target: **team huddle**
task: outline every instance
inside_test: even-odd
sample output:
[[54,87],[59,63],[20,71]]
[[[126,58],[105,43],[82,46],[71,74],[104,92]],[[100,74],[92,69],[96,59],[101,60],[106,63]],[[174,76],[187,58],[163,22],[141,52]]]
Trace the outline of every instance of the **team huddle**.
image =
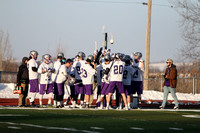
[[[90,55],[86,57],[84,52],[80,52],[72,59],[66,59],[63,53],[57,53],[57,60],[53,62],[52,57],[48,54],[43,55],[42,59],[42,63],[38,66],[36,61],[38,56],[38,52],[34,50],[30,52],[30,56],[27,65],[29,73],[29,79],[30,89],[29,93],[31,106],[35,106],[35,98],[37,93],[39,93],[39,101],[40,107],[43,107],[43,97],[46,93],[48,96],[48,103],[47,107],[55,107],[60,108],[64,107],[77,108],[89,108],[91,103],[94,92],[98,93],[97,94],[96,108],[101,109],[110,109],[112,105],[112,95],[115,94],[116,96],[116,101],[117,109],[123,109],[129,110],[132,108],[131,103],[133,100],[133,94],[137,93],[138,99],[138,107],[141,108],[141,95],[143,92],[143,82],[144,62],[145,61],[141,60],[142,55],[140,52],[136,52],[131,56],[118,53],[111,54],[109,50],[106,50],[102,53],[95,51],[94,55]],[[69,95],[65,103],[63,103],[65,91],[67,91]],[[93,91],[96,89],[97,87],[97,91]],[[78,104],[78,99],[80,101]],[[70,100],[71,104],[69,105]]]

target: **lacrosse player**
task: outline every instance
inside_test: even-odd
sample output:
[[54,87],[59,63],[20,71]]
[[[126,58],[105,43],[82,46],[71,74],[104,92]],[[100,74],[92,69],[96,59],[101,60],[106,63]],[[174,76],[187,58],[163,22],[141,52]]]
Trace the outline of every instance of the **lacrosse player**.
[[126,97],[124,92],[123,79],[123,72],[125,64],[124,62],[120,60],[119,54],[116,54],[115,58],[114,56],[114,61],[112,65],[111,66],[111,70],[107,69],[105,73],[108,74],[110,70],[110,82],[109,86],[108,90],[109,88],[109,93],[107,99],[107,106],[106,108],[108,111],[109,107],[110,99],[112,94],[114,93],[115,88],[116,86],[119,92],[122,96],[123,100],[125,104],[125,109],[128,110],[127,102]]
[[57,74],[57,78],[55,80],[56,86],[54,88],[54,92],[56,96],[57,106],[57,108],[61,108],[65,106],[63,104],[64,92],[65,94],[64,86],[65,82],[67,79],[67,74],[68,76],[66,64],[66,60],[63,56],[61,63],[61,65],[59,69]]
[[[54,89],[55,90],[56,87],[57,89],[57,85],[55,81],[57,78],[58,73],[61,66],[61,62],[64,57],[64,54],[60,52],[60,53],[57,54],[57,59],[54,63],[54,67],[55,71],[52,75],[52,77]],[[55,107],[57,107],[57,101],[56,98],[57,100],[57,96],[54,91],[54,108]]]
[[[74,62],[70,59],[67,59],[65,64],[67,73],[67,81],[65,82],[66,88],[68,95],[66,102],[63,104],[66,106],[68,106],[70,100],[72,97],[72,101],[74,97],[74,89],[72,86],[75,86],[73,84],[75,80],[73,81],[71,80],[73,80],[71,76],[69,76],[71,71],[71,67],[73,63]],[[71,89],[72,87],[73,89]]]
[[[123,74],[123,82],[126,96],[127,96],[128,109],[130,110],[131,108],[130,104],[131,102],[131,97],[132,93],[131,82],[132,77],[136,70],[131,66],[131,57],[129,55],[125,55],[124,60],[125,64]],[[122,103],[120,103],[120,108],[119,106],[120,110],[122,107]]]
[[[97,88],[98,86],[97,91],[97,98],[98,100],[101,95],[101,81],[103,76],[103,72],[102,59],[98,62],[100,62],[99,66],[98,64],[96,68],[97,70]],[[99,107],[100,107],[100,102],[97,102],[96,106]]]
[[80,102],[81,106],[80,106],[81,108],[84,102],[84,92],[83,85],[81,77],[81,73],[82,73],[81,69],[83,65],[84,63],[85,65],[85,59],[84,61],[85,55],[86,54],[82,52],[78,52],[77,56],[76,57],[77,59],[73,64],[71,72],[71,76],[75,78],[75,97],[74,101],[75,100],[72,105],[74,109],[76,107],[75,104],[76,104],[75,101],[77,102],[78,95],[80,94],[81,96],[81,104]]
[[35,106],[34,102],[36,95],[39,91],[38,76],[38,65],[36,61],[38,56],[38,52],[34,50],[33,49],[30,53],[29,61],[27,63],[28,68],[29,72],[29,76],[30,90],[30,94],[29,94],[31,98],[30,100],[30,104],[33,108]]
[[132,85],[132,92],[134,95],[137,91],[138,101],[138,109],[142,108],[141,107],[141,94],[143,94],[143,79],[144,65],[144,61],[140,58],[142,57],[142,53],[138,52],[136,52],[135,54],[134,52],[133,65],[133,69],[134,67],[136,71],[135,72],[132,78],[131,87]]
[[100,105],[100,109],[103,109],[103,107],[106,107],[106,96],[107,96],[109,92],[108,88],[109,84],[109,75],[105,75],[105,71],[108,69],[110,69],[111,65],[111,58],[110,54],[106,54],[105,56],[104,54],[104,61],[106,61],[102,63],[103,70],[102,71],[102,78],[103,76],[101,83],[101,94]]
[[[82,69],[82,73],[81,75],[84,88],[85,93],[86,107],[87,108],[89,108],[89,104],[90,96],[91,95],[93,94],[93,90],[94,76],[96,72],[95,68],[96,68],[95,64],[94,63],[94,57],[93,55],[89,55],[86,60],[85,64],[83,64]],[[91,66],[94,65],[94,68]]]
[[38,69],[38,73],[41,74],[40,81],[40,96],[39,101],[40,107],[43,107],[42,102],[43,96],[45,93],[48,94],[48,105],[46,106],[50,107],[51,105],[52,98],[53,94],[53,85],[52,78],[51,76],[54,71],[55,73],[55,69],[53,68],[53,64],[51,58],[52,57],[48,54],[46,54],[42,56],[43,61],[41,65],[40,65]]

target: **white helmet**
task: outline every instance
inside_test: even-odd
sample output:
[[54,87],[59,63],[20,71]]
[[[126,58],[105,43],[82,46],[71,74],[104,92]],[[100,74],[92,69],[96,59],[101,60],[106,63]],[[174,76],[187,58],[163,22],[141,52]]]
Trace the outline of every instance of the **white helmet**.
[[110,54],[106,54],[104,57],[104,60],[107,61],[111,61],[111,57]]
[[135,56],[139,57],[137,58],[140,59],[142,58],[142,53],[140,52],[135,52],[134,55]]
[[94,61],[94,56],[93,55],[89,55],[87,58],[87,60],[88,60],[92,62]]
[[47,64],[51,63],[51,55],[47,54],[46,54],[42,56],[43,63],[44,61],[46,63],[47,61]]
[[85,53],[83,52],[78,52],[77,56],[82,58],[83,60],[85,57]]
[[36,50],[32,50],[31,52],[30,50],[30,56],[34,58],[35,59],[37,59],[38,53]]
[[132,59],[129,55],[125,55],[123,61],[128,64],[130,64]]
[[60,52],[57,54],[57,57],[62,57],[63,58],[64,57],[64,53]]

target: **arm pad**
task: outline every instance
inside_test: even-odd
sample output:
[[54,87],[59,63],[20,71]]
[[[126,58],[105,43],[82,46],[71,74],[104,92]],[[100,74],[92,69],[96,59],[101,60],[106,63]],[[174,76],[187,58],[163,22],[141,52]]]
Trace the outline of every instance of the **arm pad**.
[[103,74],[107,75],[108,75],[108,74],[110,70],[109,68],[106,68],[105,73]]
[[34,67],[32,67],[32,71],[37,72],[38,68]]

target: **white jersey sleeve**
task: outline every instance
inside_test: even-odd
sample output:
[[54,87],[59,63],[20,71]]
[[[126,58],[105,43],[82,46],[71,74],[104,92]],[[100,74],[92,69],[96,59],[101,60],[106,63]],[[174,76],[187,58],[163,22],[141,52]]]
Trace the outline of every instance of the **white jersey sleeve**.
[[92,67],[90,64],[85,63],[82,67],[82,74],[81,75],[83,84],[85,85],[89,84],[93,84],[94,80],[94,76],[96,72],[97,71],[93,68]]
[[61,66],[61,62],[58,60],[54,62],[53,66],[55,70],[55,71],[52,75],[52,80],[55,82],[56,79],[60,68]]
[[30,80],[37,79],[38,79],[38,72],[34,72],[32,69],[32,67],[34,67],[38,68],[38,65],[35,59],[30,59],[27,64],[29,72],[29,78]]
[[110,81],[118,81],[122,82],[123,80],[123,72],[125,64],[123,61],[117,60],[115,61],[114,61],[113,65],[110,71]]
[[61,66],[58,72],[57,77],[55,81],[57,83],[62,83],[66,80],[67,74],[67,69],[65,64],[61,65]]

